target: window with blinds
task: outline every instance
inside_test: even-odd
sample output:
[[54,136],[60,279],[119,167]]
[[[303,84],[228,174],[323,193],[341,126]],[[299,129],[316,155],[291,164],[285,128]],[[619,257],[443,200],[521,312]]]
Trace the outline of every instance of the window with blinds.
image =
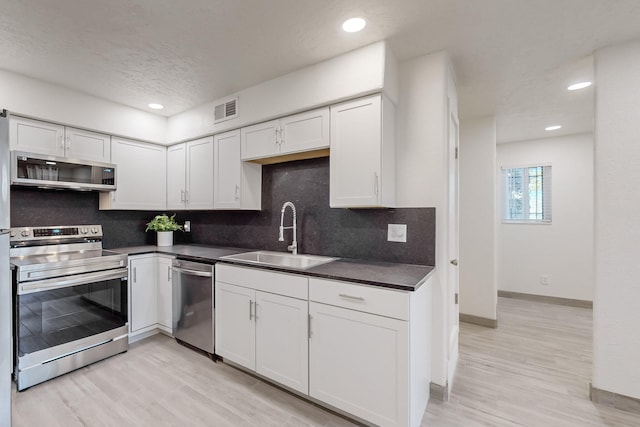
[[550,165],[510,168],[502,168],[503,196],[503,222],[526,223],[551,223],[552,217],[552,206],[551,187],[552,169]]

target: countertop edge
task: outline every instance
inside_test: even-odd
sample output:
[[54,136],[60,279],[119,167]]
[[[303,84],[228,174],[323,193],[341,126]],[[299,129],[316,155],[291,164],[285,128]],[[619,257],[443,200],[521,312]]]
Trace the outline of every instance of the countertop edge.
[[[404,266],[429,269],[415,284],[406,284],[388,281],[379,281],[348,275],[334,274],[330,272],[314,271],[317,267],[306,270],[265,265],[257,265],[235,260],[225,259],[220,256],[205,257],[182,253],[173,246],[162,247],[147,245],[143,246],[117,248],[108,250],[132,256],[150,254],[158,254],[174,256],[182,259],[207,262],[216,262],[243,267],[301,275],[332,280],[343,281],[365,285],[411,292],[416,291],[432,277],[436,267],[431,266],[385,262],[383,264],[400,269]],[[224,247],[192,245],[175,245],[179,247],[218,251],[224,251],[240,253],[253,251],[246,248]],[[376,266],[377,261],[358,260],[343,258],[339,258],[335,261],[351,262],[363,266]],[[321,266],[325,269],[330,268],[332,263],[328,263]]]

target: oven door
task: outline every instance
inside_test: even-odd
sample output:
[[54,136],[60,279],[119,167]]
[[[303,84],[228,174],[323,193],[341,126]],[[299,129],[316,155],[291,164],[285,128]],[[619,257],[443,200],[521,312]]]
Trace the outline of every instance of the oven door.
[[127,291],[127,268],[80,274],[38,281],[18,283],[16,287],[16,310],[15,314],[16,354],[18,365],[26,365],[40,363],[77,351],[79,347],[96,345],[90,337],[98,337],[98,341],[115,338],[107,333],[113,331],[120,335],[127,329],[128,314]]

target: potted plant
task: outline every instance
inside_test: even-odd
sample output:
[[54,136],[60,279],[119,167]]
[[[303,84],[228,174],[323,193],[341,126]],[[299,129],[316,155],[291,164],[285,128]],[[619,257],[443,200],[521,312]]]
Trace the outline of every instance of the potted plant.
[[154,219],[149,222],[145,231],[157,231],[157,246],[173,246],[173,232],[177,230],[183,230],[183,227],[175,221],[175,214],[170,217],[165,214],[154,216]]

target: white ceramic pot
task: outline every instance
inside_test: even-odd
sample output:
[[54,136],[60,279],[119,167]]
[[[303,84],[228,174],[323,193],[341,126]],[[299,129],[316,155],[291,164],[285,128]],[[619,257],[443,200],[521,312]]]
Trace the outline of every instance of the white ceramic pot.
[[157,234],[157,246],[172,246],[173,244],[173,231],[158,231]]

